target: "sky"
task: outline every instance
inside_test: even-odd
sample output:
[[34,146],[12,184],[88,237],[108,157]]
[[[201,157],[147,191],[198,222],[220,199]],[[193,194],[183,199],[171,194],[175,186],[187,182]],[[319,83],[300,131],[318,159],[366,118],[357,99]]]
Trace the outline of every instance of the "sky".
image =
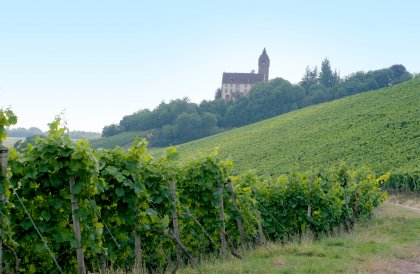
[[162,102],[187,97],[194,103],[213,99],[216,89],[220,87],[223,72],[247,72],[258,69],[257,59],[265,47],[270,58],[270,79],[281,77],[295,84],[300,80],[307,66],[319,66],[324,58],[328,58],[333,69],[337,69],[343,77],[357,71],[366,71],[384,68],[400,63],[413,73],[420,73],[420,1],[413,0],[315,1],[244,1],[214,1],[67,0],[0,0],[0,108],[10,107],[20,119],[15,127],[37,127],[45,130],[56,115],[63,113],[69,129],[100,132],[104,126],[119,122],[125,116],[145,108],[152,109]]

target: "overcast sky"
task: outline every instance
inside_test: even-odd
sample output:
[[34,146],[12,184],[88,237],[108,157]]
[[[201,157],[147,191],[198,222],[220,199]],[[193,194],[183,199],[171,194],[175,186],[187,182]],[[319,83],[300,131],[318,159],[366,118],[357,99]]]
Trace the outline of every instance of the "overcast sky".
[[154,109],[160,102],[185,97],[196,103],[213,98],[216,89],[221,86],[222,72],[249,72],[257,67],[257,60],[265,46],[271,61],[270,78],[281,77],[295,83],[299,81],[307,66],[318,66],[326,56],[334,67],[344,76],[352,72],[378,69],[401,63],[411,72],[420,72],[420,1],[395,0],[369,1],[214,1],[205,1],[75,0],[0,0],[0,107],[11,107],[19,118],[18,127],[35,126],[45,130],[56,114],[64,112],[70,130],[102,131],[103,126],[118,122],[123,116],[145,108]]

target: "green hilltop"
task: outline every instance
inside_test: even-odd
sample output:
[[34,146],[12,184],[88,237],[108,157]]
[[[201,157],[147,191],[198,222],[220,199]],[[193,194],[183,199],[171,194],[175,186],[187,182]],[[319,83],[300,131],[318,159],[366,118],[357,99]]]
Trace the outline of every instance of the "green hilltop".
[[313,168],[330,166],[345,163],[351,167],[369,166],[377,172],[396,171],[407,172],[420,169],[420,77],[410,81],[391,87],[360,94],[294,111],[289,113],[213,136],[176,146],[182,158],[194,155],[197,151],[206,152],[218,147],[220,156],[224,158],[230,158],[234,161],[235,173],[254,170],[259,174],[277,175],[284,173]]

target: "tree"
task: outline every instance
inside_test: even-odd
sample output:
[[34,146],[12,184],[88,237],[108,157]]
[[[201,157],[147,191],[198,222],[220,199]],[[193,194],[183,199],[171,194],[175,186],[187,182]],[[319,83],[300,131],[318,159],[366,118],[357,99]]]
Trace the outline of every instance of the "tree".
[[300,87],[301,86],[307,93],[308,91],[312,85],[318,84],[318,70],[316,65],[312,71],[309,66],[307,66],[304,75],[299,83]]
[[201,121],[200,116],[196,113],[188,113],[184,112],[177,117],[174,127],[174,134],[178,140],[179,141],[185,141],[189,139],[193,139],[191,137],[197,134],[196,129],[200,127]]
[[221,88],[218,88],[215,93],[215,100],[218,100],[222,98],[222,93]]
[[102,137],[108,137],[113,136],[118,134],[122,131],[120,126],[116,124],[111,124],[113,125],[106,126],[103,128],[102,133]]
[[330,62],[326,57],[322,62],[321,66],[321,70],[319,74],[319,82],[325,86],[325,87],[330,88],[336,86],[339,82],[339,75],[336,70],[333,74],[331,67]]
[[393,75],[394,75],[392,82],[392,84],[394,84],[409,80],[413,78],[413,75],[409,73],[403,65],[394,65],[390,67],[390,70],[393,71]]

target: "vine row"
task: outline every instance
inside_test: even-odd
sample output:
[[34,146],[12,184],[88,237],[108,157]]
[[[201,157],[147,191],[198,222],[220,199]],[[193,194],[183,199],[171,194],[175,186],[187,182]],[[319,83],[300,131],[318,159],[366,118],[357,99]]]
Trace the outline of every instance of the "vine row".
[[[57,118],[50,126],[49,136],[37,138],[35,143],[20,151],[10,149],[7,175],[3,176],[0,192],[5,198],[2,206],[1,241],[14,252],[4,252],[3,267],[8,271],[14,271],[17,256],[21,273],[47,273],[97,271],[107,268],[119,268],[129,270],[136,268],[151,271],[163,271],[171,267],[178,268],[184,264],[193,263],[204,254],[212,253],[231,254],[240,258],[238,247],[263,243],[268,239],[286,241],[309,231],[317,235],[329,232],[338,227],[350,229],[357,219],[368,215],[386,198],[379,186],[388,180],[389,174],[377,178],[369,170],[349,171],[344,167],[285,175],[278,178],[258,177],[251,173],[231,177],[232,161],[219,159],[216,152],[209,155],[201,155],[187,162],[178,162],[176,149],[170,147],[162,156],[154,157],[147,151],[147,142],[143,139],[136,139],[128,149],[94,150],[85,139],[76,143],[71,140]],[[54,258],[62,270],[58,268],[45,246],[45,241],[53,254]],[[27,210],[27,214],[18,201],[18,196]],[[33,220],[37,227],[32,224],[28,214]],[[42,234],[42,240],[36,230]]]

